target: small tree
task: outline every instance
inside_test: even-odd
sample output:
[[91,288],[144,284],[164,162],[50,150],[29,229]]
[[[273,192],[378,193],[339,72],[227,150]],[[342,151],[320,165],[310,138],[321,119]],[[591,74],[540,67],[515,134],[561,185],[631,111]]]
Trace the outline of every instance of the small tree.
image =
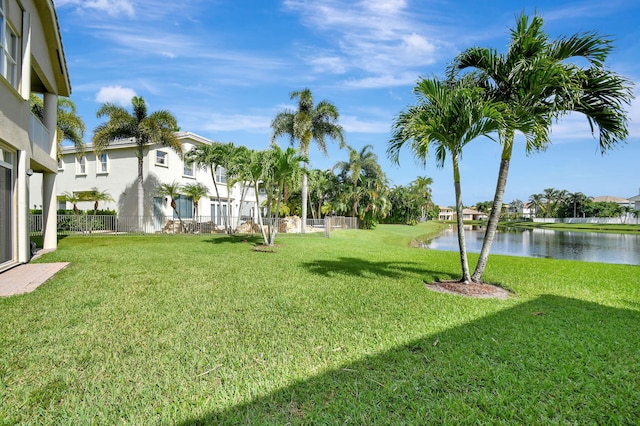
[[191,198],[193,202],[193,217],[199,221],[199,199],[208,195],[208,190],[207,186],[199,182],[197,183],[186,184],[182,187],[182,191],[186,196]]
[[177,204],[175,200],[181,193],[181,188],[180,184],[175,181],[171,183],[165,183],[161,184],[157,187],[156,192],[159,196],[165,196],[170,197],[171,201],[170,204],[175,213],[178,218],[180,224],[180,228],[183,233],[184,231],[184,227],[183,222],[178,209],[177,208]]

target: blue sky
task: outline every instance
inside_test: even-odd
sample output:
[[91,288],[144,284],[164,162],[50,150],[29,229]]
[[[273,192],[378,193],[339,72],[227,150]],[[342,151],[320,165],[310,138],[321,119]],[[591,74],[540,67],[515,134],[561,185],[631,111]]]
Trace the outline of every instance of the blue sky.
[[[95,113],[103,102],[114,102],[129,107],[132,95],[143,96],[151,111],[167,109],[177,117],[181,129],[221,142],[230,141],[256,149],[266,149],[270,142],[270,121],[285,108],[296,108],[288,93],[310,87],[316,102],[326,99],[338,106],[347,144],[357,149],[371,143],[392,185],[406,185],[420,175],[433,178],[433,201],[446,206],[454,203],[451,166],[437,169],[433,157],[423,169],[405,150],[397,167],[387,160],[386,151],[392,122],[399,112],[416,101],[411,89],[421,76],[442,76],[446,66],[458,52],[473,46],[492,47],[504,52],[517,14],[538,12],[545,20],[546,31],[553,37],[591,30],[614,38],[616,48],[609,58],[608,67],[635,82],[640,82],[640,2],[632,0],[586,1],[371,0],[355,1],[325,0],[182,0],[174,3],[161,0],[55,0],[73,92],[71,97],[88,128],[84,139],[89,142],[98,123]],[[630,197],[640,193],[640,101],[635,99],[629,109],[630,135],[626,143],[602,157],[585,118],[577,115],[568,117],[552,127],[552,143],[545,152],[526,157],[521,139],[515,149],[504,201],[523,200],[550,187],[596,196],[603,195]],[[478,139],[466,146],[461,163],[463,202],[467,205],[492,199],[500,156],[500,146],[487,139]],[[345,160],[348,153],[331,142],[327,158],[313,146],[310,153],[311,168],[330,168],[338,161]]]

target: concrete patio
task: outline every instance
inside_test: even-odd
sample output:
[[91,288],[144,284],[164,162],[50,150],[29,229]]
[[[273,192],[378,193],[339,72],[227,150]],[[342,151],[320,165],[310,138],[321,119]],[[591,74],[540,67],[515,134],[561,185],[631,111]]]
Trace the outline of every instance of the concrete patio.
[[59,271],[67,266],[70,262],[57,262],[55,263],[31,263],[19,265],[7,271],[0,273],[0,297],[4,297],[22,294],[31,292],[44,283]]

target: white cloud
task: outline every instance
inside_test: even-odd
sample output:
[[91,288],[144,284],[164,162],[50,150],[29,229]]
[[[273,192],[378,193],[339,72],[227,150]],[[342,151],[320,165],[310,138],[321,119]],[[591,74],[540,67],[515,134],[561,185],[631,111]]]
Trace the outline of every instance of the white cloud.
[[135,10],[131,0],[56,0],[56,6],[60,7],[71,6],[76,7],[80,10],[90,9],[106,13],[111,16],[118,16],[122,14],[132,17],[135,16]]
[[209,124],[203,125],[202,128],[211,131],[236,131],[240,130],[249,131],[257,131],[261,133],[270,133],[270,126],[272,117],[257,115],[233,114],[226,115],[222,114],[214,113],[209,116]]
[[376,121],[362,121],[356,117],[346,115],[340,117],[340,123],[346,132],[359,133],[381,133],[388,134],[390,131],[390,120]]
[[119,105],[125,106],[129,105],[133,97],[136,96],[136,92],[130,88],[124,88],[118,85],[116,86],[109,86],[100,88],[99,92],[96,96],[96,101],[100,103],[108,103],[106,102],[121,104]]
[[[319,64],[315,46],[311,49],[307,45],[303,54],[316,72],[326,72],[343,73],[348,70],[357,69],[366,72],[357,85],[351,84],[352,87],[383,87],[385,82],[396,86],[400,80],[407,82],[406,78],[391,78],[387,76],[391,70],[398,74],[411,73],[414,77],[407,83],[412,83],[415,78],[416,70],[435,63],[438,58],[440,47],[449,43],[431,35],[437,32],[431,27],[417,21],[408,11],[408,6],[405,0],[382,1],[376,0],[366,0],[355,3],[346,3],[336,0],[285,0],[284,4],[286,8],[301,15],[303,23],[317,31],[322,31],[326,34],[325,41],[334,44],[334,52],[324,56]],[[313,50],[314,54],[308,54],[309,50]]]

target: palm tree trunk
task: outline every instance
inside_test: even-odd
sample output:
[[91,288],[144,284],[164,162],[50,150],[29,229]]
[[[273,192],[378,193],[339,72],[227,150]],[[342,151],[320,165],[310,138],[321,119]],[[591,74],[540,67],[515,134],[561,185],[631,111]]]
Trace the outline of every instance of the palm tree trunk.
[[143,163],[142,148],[140,147],[138,154],[138,166],[137,189],[138,196],[137,205],[137,211],[139,223],[139,228],[142,228],[144,213],[144,197],[143,174]]
[[264,241],[266,245],[268,242],[267,236],[263,224],[262,219],[262,215],[260,211],[259,200],[259,192],[257,180],[254,185],[254,189],[256,201],[256,213],[258,220],[258,224],[260,228],[263,237],[263,241]]
[[306,233],[307,211],[308,190],[307,169],[307,164],[305,161],[302,179],[302,187],[301,196],[302,200],[301,221],[301,233]]
[[462,270],[462,281],[466,284],[470,283],[471,279],[467,256],[465,238],[464,232],[463,211],[458,160],[458,156],[454,153],[452,156],[453,160],[454,182],[456,205],[459,249],[460,259]]
[[497,228],[499,220],[504,197],[513,145],[514,134],[512,133],[505,137],[503,145],[503,151],[492,209],[489,217],[482,246],[477,265],[472,276],[472,281],[480,283],[482,279],[487,263],[491,247]]
[[[212,178],[216,195],[218,202],[218,209],[220,213],[222,210],[221,205],[220,207],[221,199],[219,193],[218,184],[217,186],[215,175],[215,170],[217,166],[212,164],[210,168],[210,171]],[[227,227],[226,218],[226,216],[223,216],[223,223],[226,231]]]

